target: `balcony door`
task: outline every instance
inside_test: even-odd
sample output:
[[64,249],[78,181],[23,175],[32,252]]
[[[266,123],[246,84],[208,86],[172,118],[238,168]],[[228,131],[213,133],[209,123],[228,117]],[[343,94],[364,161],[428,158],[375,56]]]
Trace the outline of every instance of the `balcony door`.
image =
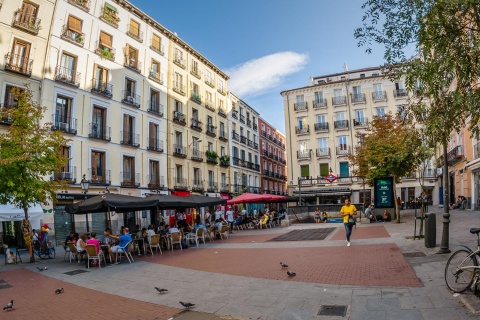
[[124,143],[126,143],[130,145],[133,144],[134,128],[134,126],[135,118],[127,114],[124,114],[123,125],[123,139]]
[[28,68],[28,59],[30,52],[30,44],[21,40],[15,39],[13,44],[11,57],[10,58],[10,67],[16,70],[21,72],[26,73]]
[[75,78],[76,58],[70,55],[63,53],[61,59],[61,65],[60,76],[69,82],[75,82]]
[[[105,92],[107,89],[106,85],[108,82],[108,76],[109,72],[108,69],[102,67],[98,65],[96,65],[95,70],[95,90],[101,92]],[[110,92],[107,93],[111,94]]]
[[61,130],[66,130],[70,129],[68,127],[70,123],[71,115],[71,109],[72,99],[65,97],[61,96],[57,96],[56,104],[55,119],[55,126],[58,126]]
[[91,156],[91,162],[92,166],[91,179],[92,183],[105,183],[106,179],[105,168],[106,163],[105,162],[105,154],[104,152],[92,151]]
[[100,108],[96,106],[95,105],[93,109],[92,122],[92,136],[96,138],[100,138],[104,137],[105,127],[106,115],[106,111],[104,108]]
[[135,162],[133,157],[125,156],[123,158],[123,183],[126,184],[130,185],[135,183],[134,175],[135,169]]

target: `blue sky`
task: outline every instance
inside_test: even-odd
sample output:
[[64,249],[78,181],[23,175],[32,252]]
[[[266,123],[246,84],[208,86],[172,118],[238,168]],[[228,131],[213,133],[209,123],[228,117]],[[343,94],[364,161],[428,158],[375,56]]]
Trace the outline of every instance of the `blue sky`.
[[168,29],[176,33],[182,39],[230,76],[227,88],[260,113],[262,117],[285,134],[285,123],[281,91],[308,85],[309,77],[341,72],[345,62],[350,70],[367,67],[383,65],[383,48],[375,48],[372,54],[365,53],[365,48],[359,48],[353,36],[354,29],[360,26],[363,13],[361,6],[365,0],[184,0],[180,1],[168,0],[129,0]]

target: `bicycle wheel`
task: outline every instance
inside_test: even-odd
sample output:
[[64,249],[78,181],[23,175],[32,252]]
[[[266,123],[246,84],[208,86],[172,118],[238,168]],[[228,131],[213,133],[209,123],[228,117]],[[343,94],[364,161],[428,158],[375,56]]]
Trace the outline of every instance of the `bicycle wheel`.
[[475,268],[467,268],[470,266],[477,266],[478,264],[475,255],[469,256],[472,253],[464,249],[454,252],[447,262],[445,269],[445,280],[447,285],[449,289],[456,293],[461,293],[467,290],[471,285],[474,280]]
[[48,256],[50,259],[54,259],[55,257],[55,249],[53,248],[49,248],[48,255]]

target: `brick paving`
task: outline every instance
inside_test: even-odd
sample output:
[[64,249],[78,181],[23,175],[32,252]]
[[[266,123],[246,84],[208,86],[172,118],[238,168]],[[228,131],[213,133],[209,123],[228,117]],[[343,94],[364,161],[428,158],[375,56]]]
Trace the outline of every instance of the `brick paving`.
[[[234,234],[230,235],[228,239],[223,240],[226,243],[244,243],[261,242],[265,242],[271,239],[281,235],[282,234],[276,233],[278,234],[255,234],[241,235],[242,231],[238,231],[240,232],[234,232]],[[215,244],[221,243],[222,240],[219,241],[215,240],[214,241],[213,243],[217,243]],[[207,243],[210,243],[209,240],[206,240]],[[261,232],[260,229],[259,232]]]
[[[354,245],[350,247],[327,247],[297,248],[290,250],[279,248],[259,249],[261,248],[241,249],[207,248],[169,252],[165,252],[161,258],[147,256],[141,260],[155,263],[203,271],[257,278],[302,282],[345,285],[376,286],[407,287],[420,287],[422,284],[396,245],[391,243],[379,245]],[[280,268],[280,262],[289,264],[288,270],[294,271],[297,275],[291,279],[286,273],[287,269]]]
[[[113,294],[109,294],[85,288],[55,279],[42,274],[33,272],[26,269],[17,269],[0,273],[0,278],[12,287],[0,289],[0,306],[2,307],[13,298],[15,310],[8,311],[0,311],[1,319],[116,319],[157,319],[165,320],[179,313],[182,309],[168,307],[126,298]],[[55,294],[56,288],[64,288],[64,294]],[[128,288],[118,288],[118,290],[128,290]]]
[[[383,225],[379,224],[379,225],[368,226],[364,226],[358,227],[353,229],[351,237],[352,243],[356,239],[366,239],[385,238],[389,238],[390,234],[387,231]],[[346,237],[345,228],[339,228],[333,235],[329,240],[344,240],[345,242]]]
[[294,230],[289,232],[269,240],[270,241],[298,241],[319,240],[323,240],[331,234],[337,228],[318,228],[316,229],[312,229],[302,230],[304,229]]

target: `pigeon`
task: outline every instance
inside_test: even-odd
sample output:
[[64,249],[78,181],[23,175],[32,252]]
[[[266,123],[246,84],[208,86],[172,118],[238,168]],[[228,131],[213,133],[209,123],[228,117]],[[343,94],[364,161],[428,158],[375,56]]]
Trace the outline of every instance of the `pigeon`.
[[292,277],[296,276],[296,273],[294,272],[287,271],[287,275],[290,277]]
[[160,293],[164,293],[168,291],[169,290],[165,289],[156,287],[154,288]]
[[178,302],[187,309],[188,309],[194,306],[195,304],[190,303],[186,302],[179,301],[181,302]]
[[8,311],[13,309],[13,300],[11,300],[3,309],[3,310],[7,310]]
[[44,268],[37,267],[37,269],[41,272],[45,270],[49,270],[48,269],[47,267],[42,267]]
[[283,268],[287,268],[288,266],[288,265],[281,262],[280,263],[281,267]]
[[58,288],[55,290],[55,294],[60,294],[64,292],[64,289],[62,288]]

